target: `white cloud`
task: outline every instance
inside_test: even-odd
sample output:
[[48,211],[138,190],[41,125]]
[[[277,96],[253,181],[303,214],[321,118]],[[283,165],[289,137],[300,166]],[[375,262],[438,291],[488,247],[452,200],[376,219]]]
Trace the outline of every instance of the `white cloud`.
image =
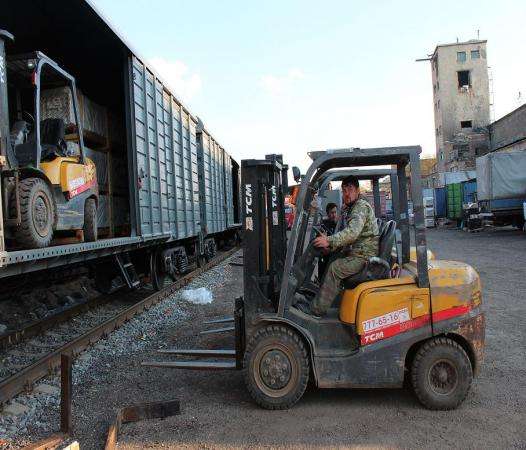
[[281,76],[269,75],[265,75],[260,78],[260,86],[266,91],[272,95],[278,95],[283,93],[295,83],[305,77],[304,73],[300,69],[294,68],[288,71],[285,75]]
[[164,80],[168,83],[175,93],[182,101],[187,102],[191,101],[194,96],[202,90],[202,80],[200,74],[196,72],[192,72],[185,63],[179,60],[175,60],[171,61],[161,57],[154,57],[149,60],[150,63]]

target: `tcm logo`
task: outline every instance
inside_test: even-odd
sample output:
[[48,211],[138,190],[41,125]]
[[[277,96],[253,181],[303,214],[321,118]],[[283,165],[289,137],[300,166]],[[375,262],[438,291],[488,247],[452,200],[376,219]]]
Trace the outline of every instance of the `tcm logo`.
[[277,207],[277,191],[276,186],[272,185],[270,189],[272,195],[271,196],[272,209],[278,208]]
[[252,214],[253,211],[252,206],[252,200],[253,202],[252,193],[252,185],[250,184],[246,184],[245,187],[245,197],[246,213],[247,215]]
[[252,184],[245,184],[245,210],[246,214],[245,221],[245,230],[252,231],[254,230],[253,218],[250,216],[253,212],[252,201],[253,203],[252,190]]
[[363,338],[363,343],[365,344],[369,344],[377,341],[384,338],[384,333],[383,331],[379,331],[379,332],[372,333],[368,335],[364,335]]

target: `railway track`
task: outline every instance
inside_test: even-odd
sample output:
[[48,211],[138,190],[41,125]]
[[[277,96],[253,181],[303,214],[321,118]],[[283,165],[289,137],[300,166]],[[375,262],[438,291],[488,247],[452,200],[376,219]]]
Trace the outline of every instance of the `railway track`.
[[[34,383],[52,373],[59,367],[61,354],[68,354],[76,356],[100,339],[105,337],[131,319],[174,293],[202,273],[220,263],[238,251],[239,246],[222,253],[202,267],[196,269],[159,291],[146,296],[144,291],[134,291],[126,294],[128,305],[132,299],[133,305],[122,308],[117,307],[112,311],[110,298],[95,299],[99,306],[103,307],[105,316],[94,325],[71,336],[47,351],[45,342],[34,342],[35,356],[28,364],[15,365],[15,371],[0,380],[0,404],[7,402],[18,394],[31,389]],[[43,332],[53,333],[52,328],[56,325],[67,328],[71,327],[67,320],[77,320],[77,325],[81,327],[81,322],[89,322],[89,314],[101,316],[99,312],[86,305],[79,305],[78,308],[71,308],[58,315],[30,326],[28,331],[20,330],[17,335],[11,338],[13,342],[18,342],[22,339],[36,336]],[[44,351],[40,354],[39,349]]]

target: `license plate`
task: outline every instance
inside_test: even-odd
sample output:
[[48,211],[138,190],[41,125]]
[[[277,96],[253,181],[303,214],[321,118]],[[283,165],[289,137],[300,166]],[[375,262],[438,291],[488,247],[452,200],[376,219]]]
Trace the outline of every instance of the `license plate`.
[[391,325],[402,323],[410,320],[410,316],[408,308],[404,308],[399,310],[390,312],[388,313],[362,322],[364,332],[369,332],[375,330],[381,329],[387,327]]

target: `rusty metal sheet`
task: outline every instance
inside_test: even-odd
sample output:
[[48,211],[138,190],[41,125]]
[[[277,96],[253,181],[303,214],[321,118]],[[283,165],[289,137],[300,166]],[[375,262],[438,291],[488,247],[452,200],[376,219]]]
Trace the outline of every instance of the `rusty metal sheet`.
[[451,332],[460,335],[465,338],[470,345],[475,357],[474,374],[476,375],[480,369],[484,359],[485,337],[485,316],[482,312],[474,317],[470,317],[460,322],[457,328],[452,330]]
[[138,404],[124,407],[117,411],[115,420],[110,426],[108,432],[105,446],[105,450],[114,450],[118,441],[118,437],[122,424],[135,422],[147,419],[158,419],[180,414],[180,404],[179,400],[169,400],[163,401]]

